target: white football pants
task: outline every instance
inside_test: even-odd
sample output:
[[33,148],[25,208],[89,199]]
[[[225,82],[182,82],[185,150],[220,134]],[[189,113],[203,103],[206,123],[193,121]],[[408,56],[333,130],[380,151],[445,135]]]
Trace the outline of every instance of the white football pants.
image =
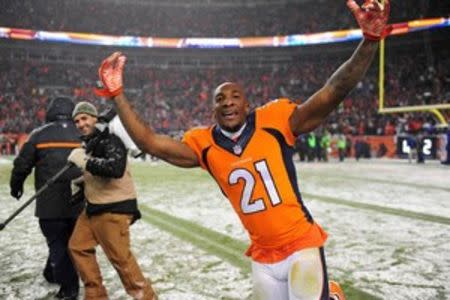
[[253,261],[252,264],[253,290],[253,298],[256,300],[329,300],[328,283],[324,253],[323,248],[308,248],[296,252],[291,255],[282,261],[272,264],[264,264]]

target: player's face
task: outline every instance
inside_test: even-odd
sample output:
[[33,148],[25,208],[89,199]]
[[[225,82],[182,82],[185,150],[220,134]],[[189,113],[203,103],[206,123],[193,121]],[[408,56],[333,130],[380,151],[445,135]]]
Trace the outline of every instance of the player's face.
[[74,119],[75,124],[78,130],[80,131],[83,136],[87,136],[93,133],[95,129],[95,125],[97,121],[97,118],[88,114],[83,113],[79,113],[81,114],[76,115]]
[[214,113],[217,123],[225,130],[232,132],[237,131],[244,123],[249,110],[249,106],[241,86],[235,83],[224,83],[217,88],[214,94]]

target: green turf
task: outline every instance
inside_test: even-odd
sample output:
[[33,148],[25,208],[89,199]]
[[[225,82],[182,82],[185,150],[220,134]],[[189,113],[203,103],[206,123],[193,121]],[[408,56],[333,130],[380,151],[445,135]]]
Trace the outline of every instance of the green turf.
[[[13,166],[12,163],[10,164],[0,164],[0,184],[3,190],[4,189],[8,189],[9,191],[9,186],[11,171]],[[33,170],[30,175],[27,178],[24,184],[26,190],[27,189],[33,189],[34,192],[34,175]],[[12,161],[13,161],[13,157],[1,157]]]
[[376,205],[346,200],[338,198],[331,197],[318,195],[307,193],[302,193],[302,195],[310,199],[314,199],[319,201],[336,204],[348,206],[356,208],[374,211],[381,213],[410,218],[417,220],[427,221],[446,225],[450,225],[450,218],[428,214],[399,209]]
[[315,171],[302,169],[301,171],[302,177],[320,177],[322,178],[343,180],[360,181],[375,183],[379,183],[400,186],[404,186],[423,189],[450,191],[450,187],[445,187],[425,184],[405,182],[399,181],[394,181],[390,179],[385,179],[371,178],[363,176],[354,176],[339,174],[339,176],[333,175],[328,172],[313,170]]
[[9,187],[9,182],[12,166],[12,164],[3,164],[1,165],[0,166],[0,184],[1,184],[3,188]]
[[212,180],[208,173],[199,168],[187,169],[183,168],[175,167],[171,165],[163,163],[154,164],[148,164],[136,163],[132,165],[132,174],[136,183],[139,184],[147,184],[151,183],[155,185],[160,183],[165,185],[169,185],[177,183],[181,183],[181,184],[194,181],[197,183],[200,181],[205,182],[209,182]]
[[250,272],[250,262],[243,254],[246,248],[246,244],[238,240],[232,238],[228,236],[206,228],[199,225],[193,222],[172,216],[163,212],[156,210],[144,205],[140,205],[141,212],[143,213],[143,219],[147,222],[182,239],[187,241],[208,252],[217,255],[233,265],[238,267],[246,272]]

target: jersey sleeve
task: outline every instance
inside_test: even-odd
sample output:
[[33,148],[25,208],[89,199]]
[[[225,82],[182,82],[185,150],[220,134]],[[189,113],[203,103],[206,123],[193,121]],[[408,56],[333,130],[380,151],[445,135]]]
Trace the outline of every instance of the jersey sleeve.
[[260,112],[259,114],[261,119],[261,126],[273,128],[277,130],[282,133],[285,138],[287,143],[292,146],[295,142],[295,136],[290,128],[289,119],[294,110],[297,106],[297,104],[285,98],[281,98],[270,102],[259,108]]
[[209,130],[206,128],[195,128],[187,131],[183,136],[182,142],[186,144],[190,148],[193,150],[196,155],[201,167],[204,169],[208,169],[204,163],[203,158],[203,151],[210,145],[208,137]]

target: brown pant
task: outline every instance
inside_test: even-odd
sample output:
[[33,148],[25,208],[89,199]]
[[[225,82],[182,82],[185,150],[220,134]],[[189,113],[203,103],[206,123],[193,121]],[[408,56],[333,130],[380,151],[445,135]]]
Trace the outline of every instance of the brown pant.
[[95,248],[99,244],[118,273],[127,293],[135,299],[152,299],[156,296],[150,284],[144,277],[133,255],[130,250],[130,244],[129,227],[131,219],[131,215],[109,213],[105,213],[88,218],[84,211],[79,217],[69,243],[70,252],[85,287],[85,299],[108,299],[107,292],[103,284],[100,270],[96,259]]

